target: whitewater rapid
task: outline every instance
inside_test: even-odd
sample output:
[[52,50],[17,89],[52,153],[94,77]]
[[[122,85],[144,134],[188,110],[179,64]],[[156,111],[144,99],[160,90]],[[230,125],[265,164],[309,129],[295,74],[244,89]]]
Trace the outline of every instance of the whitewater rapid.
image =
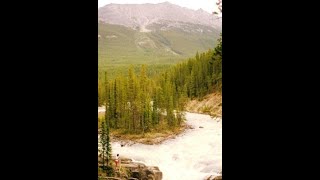
[[106,112],[105,111],[105,106],[101,106],[103,107],[98,107],[98,113]]
[[[153,145],[135,144],[128,146],[121,147],[120,142],[112,142],[112,148],[113,154],[119,154],[120,156],[129,158],[134,161],[143,163],[148,166],[158,166],[163,173],[163,180],[178,180],[182,179],[187,180],[201,180],[211,175],[216,176],[222,169],[222,123],[221,119],[214,119],[207,115],[192,113],[186,113],[186,123],[195,128],[193,129],[187,129],[184,133],[179,135],[174,139],[167,140],[158,145]],[[204,128],[199,128],[200,125]]]

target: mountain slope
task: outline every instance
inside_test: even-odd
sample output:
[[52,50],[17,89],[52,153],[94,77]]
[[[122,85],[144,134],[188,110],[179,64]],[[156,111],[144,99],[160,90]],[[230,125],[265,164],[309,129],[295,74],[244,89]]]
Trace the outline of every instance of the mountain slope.
[[133,28],[138,28],[143,29],[148,25],[157,22],[161,20],[165,20],[175,22],[180,22],[196,24],[210,26],[216,29],[221,29],[221,19],[217,15],[211,14],[201,9],[196,11],[166,2],[162,3],[156,4],[109,4],[103,7],[99,8],[98,17],[99,20],[107,23],[114,24],[122,25]]
[[[150,26],[150,29],[154,29],[154,31],[148,33],[144,33],[122,26],[109,24],[99,23],[98,47],[98,51],[101,62],[105,61],[107,63],[120,64],[129,62],[148,63],[167,63],[162,60],[165,59],[176,59],[185,58],[194,55],[198,51],[205,51],[210,48],[213,48],[216,44],[216,40],[220,32],[210,27],[202,26],[198,26],[197,28],[205,32],[186,32],[180,29],[172,29],[164,31],[156,30],[162,27],[155,25]],[[159,62],[155,60],[161,60]]]
[[221,19],[217,19],[215,15],[212,15],[202,10],[192,10],[168,3],[161,3],[159,4],[149,4],[129,5],[109,4],[99,9],[98,38],[98,54],[99,70],[103,71],[107,70],[112,76],[118,73],[126,73],[127,66],[130,64],[147,64],[157,67],[153,70],[163,68],[192,56],[198,51],[203,52],[215,47],[221,30]]

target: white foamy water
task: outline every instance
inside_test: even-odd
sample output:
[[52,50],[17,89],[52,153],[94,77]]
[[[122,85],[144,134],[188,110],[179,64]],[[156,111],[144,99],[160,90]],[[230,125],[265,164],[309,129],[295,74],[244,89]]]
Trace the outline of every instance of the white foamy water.
[[105,112],[105,107],[103,105],[102,107],[98,107],[98,113]]
[[[187,124],[192,125],[195,129],[189,129],[184,133],[173,139],[168,140],[158,145],[151,145],[135,144],[131,146],[127,146],[121,147],[120,142],[116,142],[112,143],[112,148],[113,154],[119,154],[120,156],[130,158],[134,161],[141,162],[149,166],[158,166],[163,173],[163,180],[201,180],[211,175],[217,175],[222,169],[222,120],[218,121],[207,115],[192,113],[186,113]],[[200,125],[204,128],[199,128]]]

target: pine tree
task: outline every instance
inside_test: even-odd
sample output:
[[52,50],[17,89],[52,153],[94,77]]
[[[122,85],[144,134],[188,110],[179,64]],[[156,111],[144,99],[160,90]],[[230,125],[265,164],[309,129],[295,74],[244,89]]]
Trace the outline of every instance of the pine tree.
[[106,146],[107,162],[108,167],[109,165],[109,160],[111,160],[112,150],[111,144],[110,141],[110,130],[109,126],[110,127],[109,123],[105,123],[107,124],[106,127]]
[[151,106],[151,99],[147,93],[146,100],[146,102],[144,112],[144,130],[148,130],[146,131],[150,130],[151,122],[152,115]]
[[101,126],[102,130],[101,139],[103,143],[102,144],[103,152],[106,153],[107,157],[107,165],[109,165],[109,160],[111,157],[111,148],[109,132],[110,130],[110,122],[109,113],[109,109],[112,109],[108,106],[110,106],[110,102],[109,93],[110,95],[109,89],[107,75],[106,71],[105,74],[105,90],[106,100],[106,104],[105,109],[106,107],[105,116],[105,120]]
[[[135,118],[136,114],[135,99],[136,88],[135,87],[135,75],[133,70],[133,66],[130,66],[128,74],[129,74],[128,81],[128,88],[127,92],[128,96],[129,110],[130,110],[128,116],[129,121],[128,124],[128,128],[130,132],[132,130],[135,131]],[[130,122],[131,120],[132,122],[132,123]]]
[[119,84],[117,84],[117,81],[119,80],[115,79],[114,82],[114,94],[113,92],[114,96],[114,111],[115,127],[117,130],[118,126],[118,119],[119,119],[118,117],[120,112],[119,111],[119,91],[118,93],[119,89]]
[[199,54],[197,50],[196,56],[196,60],[197,60],[201,59],[199,58]]
[[156,89],[154,93],[152,100],[153,98],[152,105],[152,125],[154,126],[159,123],[158,107],[158,101],[159,97]]
[[121,95],[122,93],[121,98],[122,98],[121,101],[122,102],[121,106],[120,110],[121,109],[123,122],[123,126],[127,131],[129,128],[129,122],[128,124],[129,119],[129,115],[130,111],[129,110],[128,95],[127,92],[128,94],[127,86],[128,88],[127,83],[127,79],[123,77],[121,77],[122,84],[121,88],[122,90]]
[[167,111],[167,118],[169,127],[173,128],[175,125],[175,118],[173,110],[173,97],[171,96],[170,95],[169,99]]
[[105,100],[104,93],[105,93],[104,90],[103,85],[100,79],[98,81],[98,106],[102,106]]
[[142,133],[144,134],[146,127],[146,122],[147,114],[146,110],[150,100],[146,98],[148,92],[147,91],[146,82],[147,84],[146,66],[144,65],[142,65],[140,73],[140,92],[139,90],[140,104],[139,109],[141,116],[139,117],[141,117],[140,121],[140,125],[142,129]]
[[106,150],[107,138],[107,134],[105,126],[105,122],[102,121],[101,124],[101,131],[100,138],[100,142],[102,146],[102,157],[103,165],[103,169],[105,169],[105,158]]
[[106,100],[105,105],[105,120],[106,122],[109,117],[109,112],[108,114],[109,108],[109,92],[108,94],[109,90],[108,85],[107,73],[105,71],[105,102]]
[[210,49],[205,53],[196,53],[195,57],[189,59],[165,71],[159,76],[151,78],[148,75],[146,66],[141,66],[139,77],[135,75],[134,67],[132,65],[128,70],[128,76],[121,76],[109,81],[105,72],[104,89],[102,80],[98,79],[98,105],[105,103],[106,107],[105,116],[106,133],[113,128],[119,128],[125,130],[130,133],[144,133],[153,129],[161,124],[173,127],[180,125],[184,117],[183,113],[185,104],[188,98],[203,98],[207,93],[217,92],[221,92],[222,82],[222,38],[220,38],[219,43],[215,49]]

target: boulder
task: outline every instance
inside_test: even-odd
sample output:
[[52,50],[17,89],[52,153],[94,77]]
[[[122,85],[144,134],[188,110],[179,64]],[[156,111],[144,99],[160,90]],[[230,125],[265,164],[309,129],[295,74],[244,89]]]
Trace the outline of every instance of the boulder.
[[199,126],[199,128],[204,128],[201,126]]
[[124,164],[123,166],[131,171],[131,177],[143,180],[162,180],[162,173],[157,166],[152,166],[148,167],[140,163],[134,163],[130,164]]
[[162,176],[163,176],[162,172],[158,170],[156,170],[152,172],[154,172],[154,174],[155,180],[162,180]]
[[141,173],[139,171],[135,170],[133,171],[131,171],[131,177],[139,179],[141,178]]
[[220,176],[218,176],[211,175],[204,178],[207,180],[222,180],[222,176],[218,175]]
[[148,168],[152,170],[158,170],[159,172],[159,168],[156,166],[149,166]]
[[153,175],[154,174],[152,170],[150,169],[145,169],[144,172],[146,175],[146,176]]
[[141,180],[162,180],[162,173],[157,166],[146,166],[145,164],[136,162],[132,162],[132,160],[127,158],[120,158],[120,164],[121,168],[125,169],[124,173],[115,176],[118,178],[112,177],[106,177],[103,179],[109,178],[122,179]]
[[121,167],[123,167],[130,170],[130,171],[134,171],[140,169],[142,169],[146,167],[145,165],[141,163],[131,162],[127,164],[126,164],[122,162],[121,163]]
[[128,169],[132,171],[139,168],[140,167],[136,164],[130,164],[132,163],[128,164],[122,164],[121,162],[121,167]]
[[120,178],[114,177],[100,177],[97,179],[106,180],[122,180]]
[[132,163],[132,160],[127,158],[120,158],[120,163],[123,164],[128,164]]
[[148,180],[155,180],[155,179],[154,175],[150,174],[147,176]]
[[135,162],[134,164],[138,165],[139,168],[145,168],[147,166],[145,164],[141,163],[137,163]]

